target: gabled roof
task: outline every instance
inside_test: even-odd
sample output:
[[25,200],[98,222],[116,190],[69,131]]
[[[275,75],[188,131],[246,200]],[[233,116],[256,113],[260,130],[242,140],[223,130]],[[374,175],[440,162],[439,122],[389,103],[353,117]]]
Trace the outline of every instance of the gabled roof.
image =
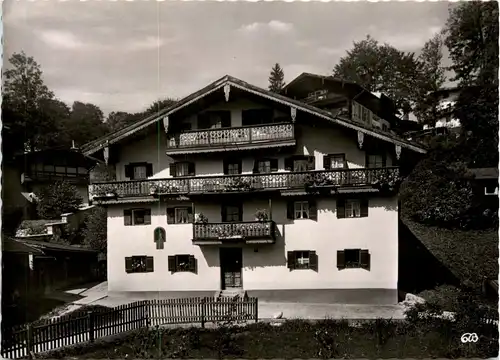
[[330,121],[333,123],[355,130],[359,131],[373,137],[396,144],[419,153],[424,153],[427,151],[422,146],[403,139],[393,134],[369,127],[364,124],[356,122],[341,116],[334,116],[329,112],[293,99],[263,89],[228,75],[226,75],[203,88],[182,99],[170,107],[162,110],[155,114],[125,128],[88,143],[81,147],[81,151],[86,155],[91,155],[102,149],[106,146],[118,142],[139,131],[156,123],[162,119],[216,91],[221,90],[227,85],[238,89],[284,105],[296,108],[298,112],[304,112]]

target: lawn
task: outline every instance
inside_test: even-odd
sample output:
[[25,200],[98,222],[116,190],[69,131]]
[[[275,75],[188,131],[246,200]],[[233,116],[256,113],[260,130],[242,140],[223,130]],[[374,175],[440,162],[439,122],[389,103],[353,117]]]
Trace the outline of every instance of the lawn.
[[324,358],[341,357],[345,358],[434,357],[456,358],[461,357],[496,357],[498,353],[498,328],[489,324],[474,328],[481,338],[477,343],[462,344],[460,340],[461,333],[450,322],[433,320],[432,325],[423,322],[417,324],[379,320],[356,326],[349,326],[346,321],[326,320],[315,322],[293,320],[284,322],[278,327],[263,322],[242,327],[221,327],[214,329],[203,329],[199,328],[138,330],[112,342],[103,342],[37,355],[37,358],[70,358],[74,359],[107,358],[111,359],[136,358],[244,358],[252,359],[263,358]]

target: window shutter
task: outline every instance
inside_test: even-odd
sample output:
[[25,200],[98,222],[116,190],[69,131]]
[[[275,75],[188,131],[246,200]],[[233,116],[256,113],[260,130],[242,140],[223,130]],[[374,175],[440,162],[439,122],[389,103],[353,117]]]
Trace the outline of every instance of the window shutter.
[[313,199],[308,201],[309,207],[309,218],[312,220],[317,221],[318,214],[316,201]]
[[308,171],[315,170],[315,156],[308,156],[307,159],[307,169]]
[[226,128],[231,127],[231,112],[229,111],[224,111],[220,113],[221,119],[221,127]]
[[189,223],[193,223],[194,221],[193,215],[193,211],[192,207],[188,207],[187,209],[188,217],[188,221]]
[[328,155],[324,155],[323,158],[323,166],[325,170],[330,170],[331,166],[330,156]]
[[293,157],[287,157],[289,158],[285,158],[285,170],[289,171],[293,171]]
[[271,172],[277,172],[278,170],[278,159],[270,159],[270,164]]
[[167,224],[175,224],[175,208],[167,208]]
[[338,251],[337,252],[337,267],[339,270],[345,268],[345,251],[341,250],[340,250]]
[[360,217],[368,217],[369,202],[368,199],[364,198],[363,198],[361,199],[360,200]]
[[315,251],[310,251],[309,254],[309,268],[317,272],[318,270],[318,257]]
[[227,217],[227,210],[226,205],[221,205],[221,221],[224,222],[226,221]]
[[149,163],[147,163],[146,166],[146,177],[151,177],[153,174],[153,164]]
[[125,177],[126,177],[132,180],[133,178],[133,169],[131,165],[129,164],[130,165],[125,165]]
[[336,204],[337,202],[337,208],[336,210],[337,214],[337,218],[345,218],[345,199],[343,199],[337,198]]
[[132,257],[125,257],[125,267],[126,273],[131,273],[132,271]]
[[124,225],[127,226],[131,226],[132,224],[132,211],[130,210],[124,210]]
[[176,169],[176,164],[174,163],[170,163],[169,167],[170,169],[170,175],[171,177],[175,177],[177,176]]
[[172,272],[172,273],[176,272],[176,257],[174,256],[168,256],[168,271]]
[[228,166],[228,160],[224,160],[223,163],[223,173],[226,175],[228,175],[229,171]]
[[190,176],[194,176],[195,174],[195,163],[191,162],[189,163],[188,164],[188,175]]
[[294,219],[294,202],[292,201],[288,201],[287,204],[287,219]]
[[151,210],[147,209],[149,210],[145,210],[144,221],[145,225],[147,225],[151,224]]
[[258,160],[255,160],[254,162],[253,173],[255,174],[259,173],[259,171],[258,166],[259,164]]
[[189,271],[195,273],[197,273],[197,262],[196,258],[192,255],[190,255],[189,258]]
[[287,254],[287,268],[291,270],[295,268],[295,252],[293,251],[288,251]]
[[360,250],[360,262],[361,268],[368,270],[370,270],[370,255],[368,250]]
[[146,256],[146,272],[153,272],[154,270],[154,258],[152,256],[148,256],[147,258]]

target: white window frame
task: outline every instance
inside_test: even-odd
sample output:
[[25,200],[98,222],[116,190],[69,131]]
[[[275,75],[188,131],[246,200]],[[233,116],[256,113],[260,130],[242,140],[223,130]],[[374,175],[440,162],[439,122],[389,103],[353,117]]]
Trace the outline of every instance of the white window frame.
[[330,157],[330,168],[333,169],[337,169],[344,168],[345,162],[345,157],[341,155],[333,155],[331,156]]
[[310,252],[308,251],[295,251],[295,268],[300,269],[309,269],[310,265]]
[[348,218],[356,218],[361,217],[361,201],[358,199],[347,199],[345,202],[345,217]]
[[180,177],[189,176],[189,163],[185,162],[180,162],[175,164],[176,168],[175,167],[176,173],[176,177]]
[[[136,180],[147,179],[147,169],[146,165],[134,165],[132,169],[133,173],[133,179]],[[140,170],[137,172],[135,171]]]
[[308,201],[295,201],[294,204],[294,219],[309,219],[310,217],[309,209],[310,209]]
[[175,219],[174,220],[175,224],[188,224],[189,222],[189,211],[187,207],[175,207],[174,210],[175,215]]

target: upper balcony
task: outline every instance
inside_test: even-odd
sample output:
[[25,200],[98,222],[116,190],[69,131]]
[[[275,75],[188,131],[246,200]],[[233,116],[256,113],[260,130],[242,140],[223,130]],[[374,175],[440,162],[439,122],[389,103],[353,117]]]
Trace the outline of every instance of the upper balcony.
[[276,226],[275,221],[267,221],[232,222],[220,223],[193,223],[193,244],[198,245],[212,245],[229,243],[244,243],[248,244],[267,243],[274,243],[276,239]]
[[260,174],[182,177],[163,179],[155,179],[94,183],[89,186],[89,193],[92,198],[99,201],[113,201],[119,198],[171,195],[220,194],[228,194],[271,191],[293,190],[316,191],[326,189],[330,191],[339,188],[350,187],[375,189],[382,190],[386,189],[390,190],[397,186],[399,179],[399,167],[394,167],[376,168],[338,169],[314,171],[294,172],[279,172]]
[[167,147],[166,154],[169,155],[193,153],[199,153],[234,150],[241,150],[270,147],[293,146],[296,144],[294,127],[294,123],[275,123],[255,126],[234,127],[184,131],[170,136],[167,141]]

